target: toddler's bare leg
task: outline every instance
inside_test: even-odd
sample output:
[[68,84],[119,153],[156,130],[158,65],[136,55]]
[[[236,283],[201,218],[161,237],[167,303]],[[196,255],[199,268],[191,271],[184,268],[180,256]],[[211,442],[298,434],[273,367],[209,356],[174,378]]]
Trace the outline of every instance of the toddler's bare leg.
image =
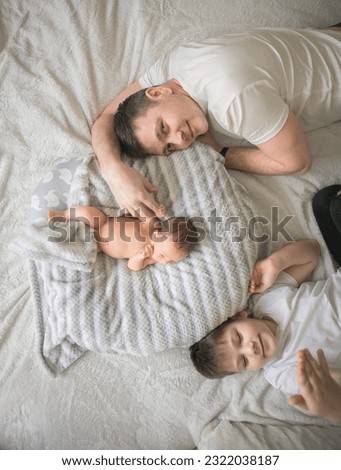
[[108,216],[99,210],[90,206],[76,206],[71,208],[64,211],[56,210],[48,210],[48,219],[53,222],[70,220],[81,221],[92,228],[96,230],[107,222]]

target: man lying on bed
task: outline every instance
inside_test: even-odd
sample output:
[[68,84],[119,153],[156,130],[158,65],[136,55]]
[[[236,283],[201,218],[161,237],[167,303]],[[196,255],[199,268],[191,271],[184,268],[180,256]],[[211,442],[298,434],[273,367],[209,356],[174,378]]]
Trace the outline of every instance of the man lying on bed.
[[[341,389],[335,381],[341,379],[341,268],[325,281],[303,282],[317,265],[320,251],[318,243],[313,240],[302,240],[285,246],[265,259],[257,262],[254,267],[249,288],[252,294],[250,308],[251,316],[245,311],[235,314],[190,348],[192,361],[199,372],[209,378],[218,378],[238,372],[263,370],[264,375],[268,382],[288,395],[292,395],[290,403],[302,406],[331,420],[341,421]],[[321,393],[321,383],[328,383],[324,392],[328,397],[328,403],[320,403],[319,407],[311,405],[316,401],[312,392]],[[324,349],[326,356],[320,351],[318,354],[319,362],[315,361],[308,351],[302,349],[308,348],[315,350],[317,346]],[[331,374],[333,378],[329,376],[328,366],[332,369]],[[298,350],[298,365],[295,357]]]
[[[304,131],[322,127],[341,118],[341,27],[320,31],[316,30],[260,29],[250,33],[229,34],[216,38],[181,46],[161,57],[146,73],[117,96],[105,109],[92,127],[92,143],[104,176],[120,207],[134,214],[137,209],[142,216],[158,215],[158,205],[150,194],[158,190],[139,173],[121,162],[121,151],[136,157],[148,154],[169,155],[174,151],[187,148],[196,140],[210,144],[225,157],[226,168],[271,175],[307,172],[311,164],[311,155]],[[210,129],[220,134],[222,140],[227,137],[247,139],[254,147],[221,148],[213,139]],[[113,133],[113,119],[116,123]]]

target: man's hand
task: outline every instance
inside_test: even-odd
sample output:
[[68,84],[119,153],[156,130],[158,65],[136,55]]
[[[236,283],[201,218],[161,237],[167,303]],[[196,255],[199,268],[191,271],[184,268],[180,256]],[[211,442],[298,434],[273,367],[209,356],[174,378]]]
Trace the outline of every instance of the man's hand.
[[341,388],[331,376],[325,356],[322,350],[317,351],[318,360],[315,360],[307,349],[296,352],[298,360],[296,371],[298,384],[300,388],[301,395],[294,395],[289,398],[288,402],[292,405],[298,406],[316,416],[324,418],[328,420],[341,423]]
[[103,175],[107,182],[120,208],[124,210],[132,215],[140,218],[143,217],[150,219],[155,216],[159,218],[164,216],[166,212],[165,206],[155,201],[151,194],[157,191],[157,188],[150,183],[142,174],[120,161],[113,164]]
[[140,84],[136,80],[110,102],[92,126],[92,144],[96,155],[98,159],[101,171],[120,208],[134,216],[140,217],[145,217],[149,219],[155,216],[162,217],[165,215],[165,209],[158,204],[150,194],[158,190],[151,184],[138,172],[125,164],[121,159],[121,150],[116,136],[113,130],[113,122],[115,114],[120,104],[128,97],[141,89]]

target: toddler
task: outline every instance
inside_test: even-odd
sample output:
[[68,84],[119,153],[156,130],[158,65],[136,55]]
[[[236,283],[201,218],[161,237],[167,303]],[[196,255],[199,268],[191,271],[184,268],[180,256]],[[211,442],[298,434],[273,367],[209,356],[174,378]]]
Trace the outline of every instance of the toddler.
[[197,370],[207,378],[218,378],[233,373],[263,369],[265,377],[270,384],[289,395],[300,393],[296,377],[297,351],[307,348],[323,347],[331,374],[337,381],[341,377],[341,268],[326,280],[314,282],[304,282],[317,264],[320,252],[318,243],[313,240],[302,240],[285,246],[267,258],[256,263],[251,278],[249,290],[252,295],[250,305],[251,314],[244,310],[231,317],[190,348],[191,358]]

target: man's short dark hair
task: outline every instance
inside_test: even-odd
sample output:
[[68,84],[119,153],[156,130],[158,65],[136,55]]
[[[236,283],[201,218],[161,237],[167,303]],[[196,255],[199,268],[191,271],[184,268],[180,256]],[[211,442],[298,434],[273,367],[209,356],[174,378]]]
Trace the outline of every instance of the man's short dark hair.
[[143,158],[147,156],[146,152],[143,149],[135,134],[136,129],[133,122],[139,117],[144,116],[149,108],[159,104],[155,101],[150,100],[146,94],[146,89],[142,89],[126,98],[119,106],[114,117],[114,130],[120,145],[121,151],[134,158]]
[[217,347],[220,342],[222,334],[224,333],[225,329],[235,318],[230,317],[209,333],[199,341],[190,347],[190,356],[194,366],[199,373],[207,378],[212,379],[222,378],[232,373],[223,371],[220,364],[222,359],[218,353]]

